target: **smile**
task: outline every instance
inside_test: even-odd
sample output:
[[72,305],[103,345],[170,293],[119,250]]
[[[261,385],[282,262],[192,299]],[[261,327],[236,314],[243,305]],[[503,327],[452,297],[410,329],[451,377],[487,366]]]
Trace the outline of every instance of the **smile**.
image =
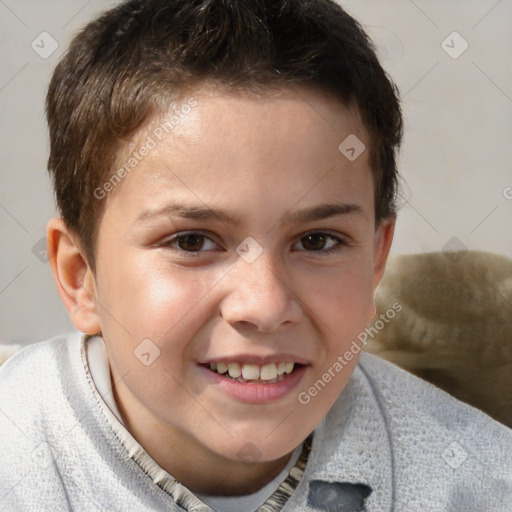
[[250,383],[273,384],[281,381],[285,379],[287,375],[292,373],[297,365],[292,362],[281,362],[262,365],[234,362],[225,363],[220,362],[209,364],[210,370],[226,378],[242,383]]
[[257,364],[254,360],[249,363],[243,363],[235,361],[217,361],[198,364],[207,382],[214,386],[224,394],[244,403],[261,404],[283,399],[294,391],[298,392],[298,388],[310,364],[304,361],[298,362],[291,362],[284,360],[280,362],[262,362],[266,364]]

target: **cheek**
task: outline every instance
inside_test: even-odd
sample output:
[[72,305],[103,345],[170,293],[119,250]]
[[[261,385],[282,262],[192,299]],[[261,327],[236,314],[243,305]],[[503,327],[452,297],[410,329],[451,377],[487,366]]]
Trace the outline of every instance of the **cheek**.
[[199,301],[213,287],[214,277],[207,280],[200,274],[173,267],[157,254],[152,254],[136,257],[125,257],[120,265],[110,271],[107,278],[103,283],[104,299],[111,307],[133,331],[157,338],[163,336],[164,332],[178,325],[181,319],[185,319]]
[[310,287],[309,296],[315,305],[314,316],[317,327],[323,334],[325,350],[321,354],[299,393],[298,401],[305,418],[317,418],[323,416],[330,408],[346,384],[356,366],[363,344],[358,337],[363,333],[373,314],[373,295],[372,280],[368,276],[368,270],[365,265],[351,267],[351,271],[341,271],[325,280],[317,280],[315,286]]
[[173,268],[160,259],[138,258],[125,257],[120,265],[102,268],[103,278],[98,289],[101,305],[101,326],[104,337],[108,340],[119,367],[127,369],[138,363],[133,356],[139,345],[145,340],[149,340],[157,346],[160,352],[159,359],[174,369],[178,370],[178,362],[183,360],[188,344],[214,313],[214,304],[208,300],[208,293],[216,282],[215,275],[209,276]]
[[199,330],[203,329],[213,314],[215,304],[208,300],[208,293],[216,282],[215,275],[209,279],[199,273],[181,271],[160,260],[152,261],[124,257],[123,264],[102,273],[109,278],[103,280],[99,291],[104,304],[102,319],[103,338],[108,341],[109,358],[118,375],[123,378],[124,384],[142,403],[152,403],[156,412],[159,406],[165,408],[171,395],[177,408],[187,402],[187,397],[182,396],[179,382],[184,381],[187,368],[188,354]]
[[356,262],[352,261],[349,265],[340,266],[337,272],[330,272],[323,275],[316,275],[313,279],[308,280],[307,293],[305,303],[310,304],[312,309],[330,330],[330,338],[340,335],[342,340],[347,334],[364,328],[373,315],[373,302],[372,267],[371,262],[363,259]]

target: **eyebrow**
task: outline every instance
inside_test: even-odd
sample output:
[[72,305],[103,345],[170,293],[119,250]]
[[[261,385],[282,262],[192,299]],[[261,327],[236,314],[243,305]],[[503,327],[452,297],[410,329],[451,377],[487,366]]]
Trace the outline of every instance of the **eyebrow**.
[[233,218],[225,209],[213,209],[203,206],[199,206],[177,201],[175,202],[169,203],[160,208],[145,211],[138,216],[136,222],[142,222],[159,217],[164,217],[175,216],[192,219],[217,219],[230,224],[234,224],[239,221],[237,218]]
[[335,202],[333,203],[327,203],[308,208],[301,210],[289,212],[285,217],[290,223],[305,223],[329,218],[337,216],[341,216],[351,214],[363,215],[364,211],[361,206],[351,203],[343,203]]
[[[240,222],[241,215],[234,215],[223,209],[213,209],[205,206],[201,206],[175,201],[157,209],[145,211],[138,216],[136,220],[137,223],[155,219],[161,217],[177,216],[182,218],[203,220],[216,219],[228,224],[233,225]],[[340,216],[351,214],[364,215],[364,211],[361,206],[351,203],[330,202],[312,207],[286,213],[283,218],[288,223],[305,223]]]

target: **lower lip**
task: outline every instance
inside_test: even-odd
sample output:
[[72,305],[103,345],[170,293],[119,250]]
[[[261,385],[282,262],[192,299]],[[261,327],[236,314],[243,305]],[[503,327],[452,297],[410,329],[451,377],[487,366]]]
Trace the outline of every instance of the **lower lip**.
[[296,369],[279,382],[270,384],[242,383],[220,375],[202,366],[199,366],[209,380],[216,385],[220,387],[223,392],[241,401],[249,403],[264,403],[278,400],[284,397],[290,393],[296,388],[303,377],[307,368],[306,366],[302,366]]

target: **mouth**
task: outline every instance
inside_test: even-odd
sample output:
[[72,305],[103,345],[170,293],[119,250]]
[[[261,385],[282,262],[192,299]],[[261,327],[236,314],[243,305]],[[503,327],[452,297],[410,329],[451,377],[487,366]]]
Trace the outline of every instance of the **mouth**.
[[283,361],[281,362],[275,362],[262,365],[249,363],[233,362],[212,362],[201,365],[213,373],[235,382],[253,384],[262,384],[264,385],[280,383],[293,373],[299,371],[304,365],[295,362]]
[[267,404],[290,399],[298,389],[311,364],[308,360],[302,359],[294,355],[282,353],[269,356],[264,356],[252,354],[242,354],[201,361],[197,363],[207,383],[224,395],[246,404]]

